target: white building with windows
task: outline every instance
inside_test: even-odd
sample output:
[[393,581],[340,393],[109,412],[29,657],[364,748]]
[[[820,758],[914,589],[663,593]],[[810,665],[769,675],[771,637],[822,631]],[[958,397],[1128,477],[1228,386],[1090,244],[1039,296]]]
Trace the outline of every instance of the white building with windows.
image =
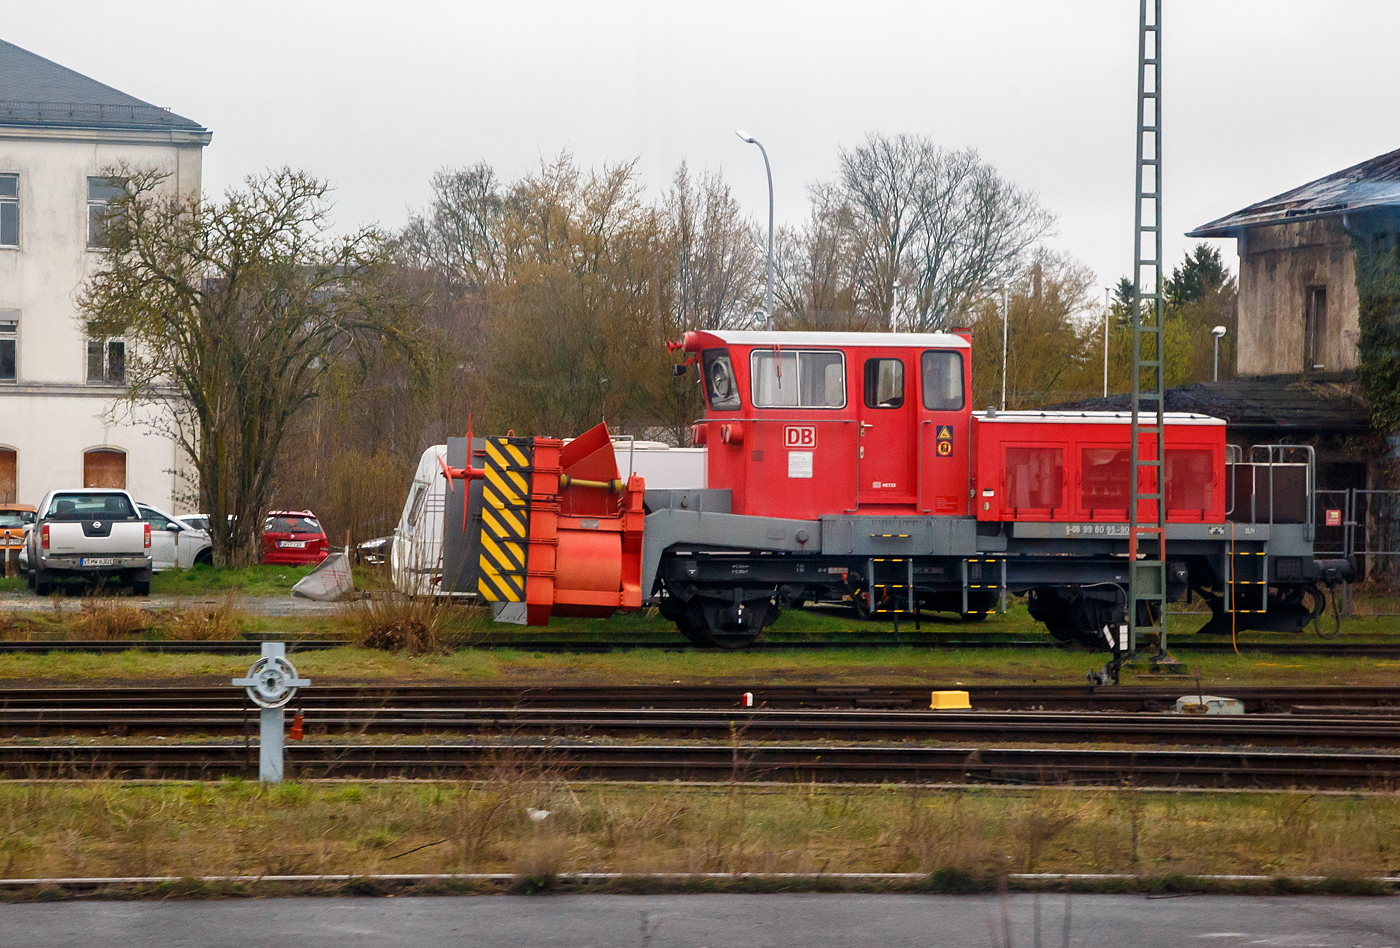
[[112,410],[124,380],[126,347],[123,339],[88,339],[76,305],[82,286],[99,261],[94,249],[96,228],[114,185],[102,175],[113,166],[156,167],[168,173],[169,186],[187,195],[200,194],[202,153],[212,134],[197,123],[133,97],[13,45],[0,40],[0,502],[36,503],[48,489],[81,486],[125,487],[144,502],[168,509],[183,508],[190,485],[183,472],[189,467],[170,439]]

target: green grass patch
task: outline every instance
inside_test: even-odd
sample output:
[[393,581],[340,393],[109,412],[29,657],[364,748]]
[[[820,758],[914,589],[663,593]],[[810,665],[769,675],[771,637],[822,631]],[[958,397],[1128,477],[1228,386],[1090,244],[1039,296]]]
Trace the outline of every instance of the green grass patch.
[[152,593],[175,595],[197,595],[233,591],[244,595],[265,596],[289,594],[292,587],[314,567],[306,566],[301,567],[258,565],[241,568],[198,566],[188,570],[169,570],[156,574],[152,583]]
[[[528,652],[508,649],[465,649],[414,656],[347,647],[295,655],[296,668],[319,684],[445,683],[535,685],[719,684],[744,689],[774,685],[914,685],[932,689],[995,684],[1083,684],[1087,671],[1102,666],[1103,655],[1078,651],[970,650],[927,648],[856,648],[813,651],[729,652],[648,649],[598,654]],[[244,672],[248,657],[130,651],[116,654],[46,653],[0,654],[0,680],[67,683],[176,682],[217,686]],[[1344,658],[1271,658],[1267,656],[1199,655],[1181,652],[1193,675],[1188,678],[1154,676],[1139,668],[1125,669],[1124,684],[1176,684],[1185,693],[1195,689],[1198,674],[1203,691],[1228,695],[1231,688],[1259,685],[1394,685],[1400,661]]]
[[[1390,796],[1351,797],[1292,794],[1203,794],[1100,790],[935,790],[895,786],[868,788],[571,784],[552,774],[503,759],[491,779],[478,782],[259,785],[244,780],[132,786],[98,781],[68,784],[0,782],[0,861],[9,877],[253,874],[507,872],[545,884],[560,872],[923,872],[936,877],[945,889],[975,891],[1012,872],[1130,873],[1170,881],[1208,874],[1291,876],[1320,875],[1343,881],[1400,871],[1400,799]],[[531,820],[529,809],[550,811],[544,821]]]

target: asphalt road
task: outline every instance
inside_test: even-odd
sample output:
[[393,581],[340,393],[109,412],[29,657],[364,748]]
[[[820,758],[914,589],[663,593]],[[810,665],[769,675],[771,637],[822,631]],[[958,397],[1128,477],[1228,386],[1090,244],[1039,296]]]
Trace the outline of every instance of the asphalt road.
[[570,948],[767,948],[775,946],[865,948],[1018,946],[1144,948],[1283,946],[1293,948],[1372,948],[1400,946],[1400,898],[1194,896],[1190,897],[1075,896],[1069,904],[1070,932],[1066,942],[1064,895],[1027,896],[793,895],[696,895],[692,896],[616,896],[264,899],[240,901],[96,902],[0,904],[0,946],[130,945],[145,948],[244,948],[261,945],[295,945],[299,948],[522,946]]

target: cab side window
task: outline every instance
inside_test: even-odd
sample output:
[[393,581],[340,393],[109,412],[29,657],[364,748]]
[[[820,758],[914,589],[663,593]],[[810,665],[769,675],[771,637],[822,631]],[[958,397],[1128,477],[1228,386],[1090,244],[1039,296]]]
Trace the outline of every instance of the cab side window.
[[754,407],[843,408],[846,404],[845,358],[841,352],[765,349],[754,349],[751,355],[752,396]]
[[702,352],[702,362],[706,400],[712,410],[733,410],[740,408],[740,399],[733,364],[726,349],[709,349]]
[[959,351],[925,351],[921,358],[922,394],[924,409],[932,411],[950,411],[961,410],[964,406],[963,360]]
[[900,408],[904,402],[904,365],[900,359],[867,359],[864,368],[864,400],[867,408]]

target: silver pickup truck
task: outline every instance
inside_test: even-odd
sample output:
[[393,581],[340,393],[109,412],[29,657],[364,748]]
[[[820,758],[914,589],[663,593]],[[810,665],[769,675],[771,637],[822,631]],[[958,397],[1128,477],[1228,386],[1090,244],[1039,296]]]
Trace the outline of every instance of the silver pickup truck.
[[50,491],[37,508],[37,517],[27,536],[26,558],[29,569],[29,585],[40,595],[49,594],[55,579],[70,576],[104,577],[119,574],[136,595],[149,595],[152,572],[150,524],[143,519],[132,497],[124,490],[90,488]]

